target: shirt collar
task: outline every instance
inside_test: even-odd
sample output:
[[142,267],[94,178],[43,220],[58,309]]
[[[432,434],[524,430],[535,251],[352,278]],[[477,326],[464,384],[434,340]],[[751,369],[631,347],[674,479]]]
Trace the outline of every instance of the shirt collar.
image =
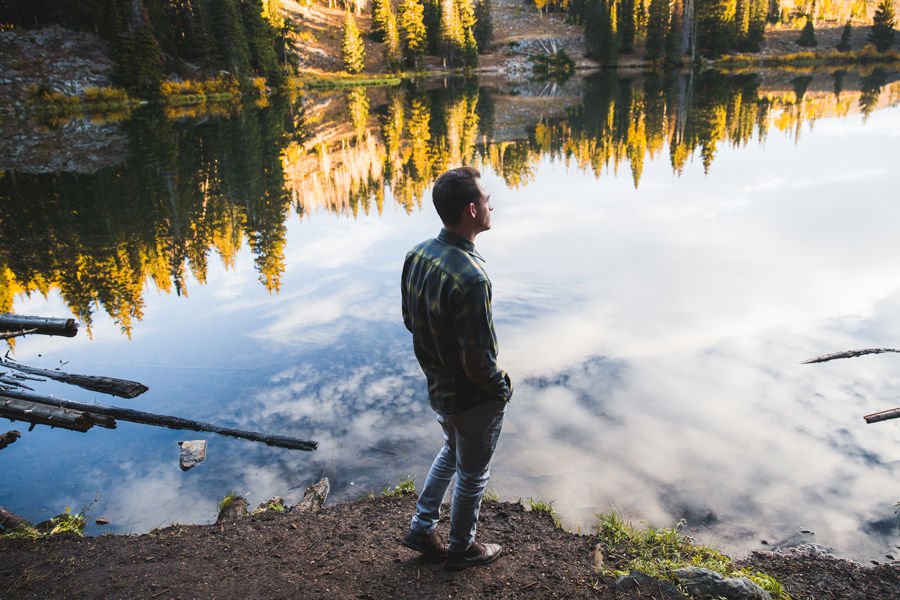
[[444,228],[443,227],[437,238],[438,239],[444,242],[459,248],[465,251],[483,262],[487,262],[485,260],[475,249],[474,243],[466,238],[455,233],[451,232]]

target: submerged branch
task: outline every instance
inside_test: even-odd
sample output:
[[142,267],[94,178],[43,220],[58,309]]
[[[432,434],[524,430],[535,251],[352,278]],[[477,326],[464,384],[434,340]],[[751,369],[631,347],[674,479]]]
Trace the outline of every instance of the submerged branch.
[[799,364],[808,364],[826,362],[831,360],[847,358],[853,358],[869,354],[892,353],[900,353],[900,350],[896,349],[882,348],[875,348],[871,349],[866,349],[843,351],[824,355],[803,361]]
[[882,421],[900,418],[900,408],[895,408],[864,416],[864,418],[868,424],[874,423]]
[[38,332],[38,328],[30,329],[4,333],[0,333],[0,340],[4,340],[22,336]]
[[241,430],[175,417],[109,406],[77,402],[55,398],[18,390],[0,390],[0,398],[5,397],[85,412],[94,415],[105,415],[119,420],[164,427],[172,429],[210,432],[230,437],[261,442],[271,446],[309,451],[315,450],[318,446],[318,442]]
[[107,377],[71,374],[60,371],[42,369],[20,364],[8,359],[0,359],[0,367],[8,368],[74,385],[90,390],[130,399],[135,397],[147,391],[148,387],[138,382]]

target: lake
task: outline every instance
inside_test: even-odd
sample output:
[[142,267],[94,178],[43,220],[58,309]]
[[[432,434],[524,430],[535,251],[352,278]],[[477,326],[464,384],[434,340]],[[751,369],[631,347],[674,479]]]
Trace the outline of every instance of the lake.
[[[614,508],[631,520],[668,528],[684,518],[686,532],[733,555],[814,542],[848,558],[881,560],[900,546],[895,502],[900,501],[900,422],[866,425],[862,415],[900,406],[900,357],[891,353],[803,366],[799,361],[838,350],[900,346],[900,204],[896,190],[900,141],[900,73],[869,67],[860,71],[689,73],[665,76],[606,72],[564,82],[440,79],[380,88],[297,92],[252,102],[146,108],[127,114],[0,123],[0,311],[75,318],[84,324],[76,339],[33,336],[15,341],[11,356],[28,365],[141,381],[151,390],[131,401],[53,383],[35,383],[38,392],[319,441],[316,452],[290,451],[232,438],[125,423],[81,433],[1,421],[23,437],[0,453],[3,476],[0,505],[35,522],[87,504],[113,524],[86,532],[138,533],[169,524],[214,522],[217,502],[232,488],[255,506],[276,494],[296,503],[307,486],[329,476],[333,503],[378,493],[408,474],[421,486],[441,438],[400,312],[399,275],[406,250],[441,230],[430,200],[430,184],[446,167],[477,165],[493,198],[493,228],[475,240],[492,280],[501,363],[516,387],[488,488],[504,500],[550,500],[567,528],[589,532],[596,513]],[[207,460],[189,472],[179,471],[178,440],[208,439]]]

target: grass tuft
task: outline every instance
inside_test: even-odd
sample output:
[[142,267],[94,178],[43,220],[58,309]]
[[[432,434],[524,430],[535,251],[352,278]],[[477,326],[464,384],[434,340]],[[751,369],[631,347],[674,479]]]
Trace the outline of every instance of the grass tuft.
[[394,488],[386,487],[383,490],[383,495],[389,497],[397,497],[399,498],[404,496],[415,495],[416,491],[415,489],[414,476],[407,475],[398,479],[397,484]]
[[535,499],[529,497],[528,500],[529,509],[532,511],[545,512],[549,514],[553,520],[556,527],[560,528],[562,524],[560,516],[555,511],[553,508],[554,501],[545,501],[539,498]]
[[239,496],[232,488],[225,496],[217,505],[217,512],[220,513],[231,505],[231,503]]
[[717,572],[726,577],[747,577],[768,592],[774,600],[791,600],[778,581],[762,572],[735,569],[730,558],[706,545],[693,545],[689,537],[679,534],[685,523],[683,519],[672,528],[659,529],[648,525],[643,529],[637,529],[629,521],[625,521],[617,511],[598,514],[595,526],[598,541],[606,546],[610,552],[616,551],[628,557],[627,568],[620,570],[605,569],[601,574],[616,577],[627,575],[630,570],[640,571],[652,577],[666,580],[678,586],[680,582],[672,575],[672,571],[693,566]]

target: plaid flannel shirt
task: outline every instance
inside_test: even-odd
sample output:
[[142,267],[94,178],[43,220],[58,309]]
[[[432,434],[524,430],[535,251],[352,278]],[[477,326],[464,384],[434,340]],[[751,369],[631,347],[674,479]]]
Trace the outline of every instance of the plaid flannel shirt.
[[406,256],[401,280],[403,321],[406,327],[412,332],[416,356],[427,378],[430,405],[439,415],[450,416],[461,413],[485,402],[495,400],[508,401],[512,394],[512,387],[508,375],[497,366],[498,345],[491,314],[491,283],[480,261],[485,261],[476,251],[473,242],[443,228],[439,235],[414,247]]

